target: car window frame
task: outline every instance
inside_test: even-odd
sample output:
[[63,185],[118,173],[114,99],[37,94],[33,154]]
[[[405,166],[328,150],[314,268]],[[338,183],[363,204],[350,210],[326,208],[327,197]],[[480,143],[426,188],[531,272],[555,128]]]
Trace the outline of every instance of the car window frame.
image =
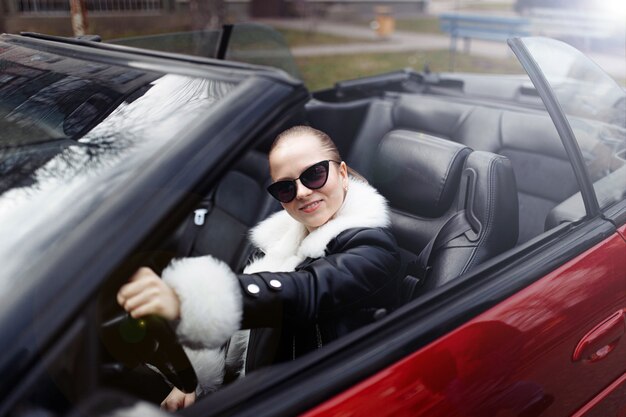
[[524,44],[523,38],[515,37],[507,41],[509,46],[530,78],[545,106],[548,113],[554,124],[568,156],[578,183],[587,218],[592,218],[600,214],[600,208],[595,190],[583,156],[568,119],[545,75]]

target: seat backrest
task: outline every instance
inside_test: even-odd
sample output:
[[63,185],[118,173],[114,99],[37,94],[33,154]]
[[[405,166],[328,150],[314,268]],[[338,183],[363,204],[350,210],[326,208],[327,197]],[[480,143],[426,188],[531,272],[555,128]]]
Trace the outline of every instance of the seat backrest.
[[475,150],[493,152],[507,157],[510,161],[517,178],[519,209],[519,234],[518,243],[522,243],[543,232],[545,219],[552,208],[571,195],[579,191],[571,165],[552,121],[547,115],[459,102],[444,98],[404,95],[397,101],[392,114],[395,128],[399,128],[423,132],[464,144]]
[[[544,220],[552,208],[579,190],[568,158],[552,121],[547,115],[504,106],[497,108],[478,103],[463,102],[456,98],[408,94],[401,94],[396,96],[372,99],[366,110],[359,113],[363,118],[360,128],[353,137],[352,146],[348,147],[348,159],[357,171],[369,171],[380,138],[393,129],[402,129],[446,139],[465,145],[477,151],[486,151],[506,156],[510,161],[518,182],[517,186],[519,208],[518,245],[544,232]],[[326,108],[321,103],[309,107],[315,111],[315,126],[323,130],[333,130],[323,122],[329,119],[325,114],[339,112],[336,107]]]
[[194,214],[181,226],[175,235],[175,244],[177,256],[196,256],[211,255],[229,264],[237,272],[243,268],[252,251],[252,247],[248,238],[248,231],[260,221],[281,207],[267,192],[266,188],[271,181],[267,156],[257,151],[250,151],[223,177],[215,189],[204,198],[198,209],[207,211],[198,216]]
[[[626,197],[626,164],[593,183],[595,193],[600,207],[606,207],[612,203]],[[545,225],[546,231],[563,223],[574,222],[584,218],[587,214],[580,191],[567,199],[552,209],[546,218]]]
[[443,224],[461,210],[465,210],[465,220],[473,229],[455,238],[433,254],[431,270],[422,286],[424,290],[440,286],[468,271],[482,262],[516,245],[518,234],[518,208],[516,184],[511,165],[506,157],[486,152],[475,152],[461,144],[427,135],[404,130],[394,130],[384,136],[376,150],[376,155],[368,171],[362,173],[389,201],[392,214],[392,228],[401,248],[416,255],[435,237]]

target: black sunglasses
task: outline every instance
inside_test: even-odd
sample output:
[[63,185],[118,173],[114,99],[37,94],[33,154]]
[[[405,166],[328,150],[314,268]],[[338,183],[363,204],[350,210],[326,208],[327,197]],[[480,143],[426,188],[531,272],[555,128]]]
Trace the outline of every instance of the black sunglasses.
[[293,180],[282,180],[274,183],[267,187],[268,192],[275,198],[282,203],[287,203],[293,200],[297,194],[297,189],[296,180],[299,180],[301,184],[310,189],[315,190],[323,187],[327,181],[329,173],[329,162],[342,163],[334,160],[326,160],[318,162],[304,170],[298,178]]

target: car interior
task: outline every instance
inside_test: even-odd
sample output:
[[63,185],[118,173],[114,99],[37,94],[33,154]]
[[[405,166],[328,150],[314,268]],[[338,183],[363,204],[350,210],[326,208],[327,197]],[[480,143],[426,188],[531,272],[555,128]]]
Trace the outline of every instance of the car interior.
[[[518,232],[516,222],[511,226],[511,220],[519,217],[514,174],[510,162],[503,156],[487,152],[474,152],[468,147],[458,143],[424,134],[403,130],[390,130],[376,143],[370,153],[375,156],[368,164],[361,158],[361,166],[349,156],[345,159],[388,199],[392,213],[392,228],[402,250],[418,255],[446,221],[463,209],[468,219],[468,231],[447,242],[445,250],[440,250],[432,257],[432,268],[422,290],[439,286],[486,260],[516,245]],[[252,250],[247,239],[247,233],[250,228],[280,207],[265,190],[270,181],[267,155],[256,150],[245,155],[233,169],[228,172],[217,186],[178,230],[169,247],[179,256],[193,256],[212,255],[226,262],[236,271],[242,270]],[[241,192],[256,204],[241,205]],[[215,236],[225,237],[217,242]],[[357,152],[364,151],[362,145]]]
[[[380,97],[344,103],[310,101],[306,107],[306,116],[290,124],[308,124],[329,134],[336,142],[346,162],[380,191],[389,201],[392,211],[393,232],[404,250],[419,253],[446,220],[459,210],[465,210],[473,228],[464,241],[452,241],[435,257],[437,265],[429,275],[431,282],[425,282],[425,290],[440,285],[498,254],[532,239],[546,230],[546,218],[549,228],[559,224],[557,205],[578,192],[578,187],[565,151],[549,116],[522,109],[515,111],[457,102],[449,97],[394,94],[389,97]],[[223,178],[218,186],[203,198],[197,209],[177,231],[169,248],[184,256],[213,255],[223,260],[236,270],[242,269],[251,251],[245,235],[251,227],[281,207],[264,190],[271,181],[268,171],[267,154],[272,138],[266,138],[257,148],[247,153]],[[243,205],[237,204],[242,192],[254,203]],[[224,242],[215,242],[216,233],[225,237]],[[463,267],[451,265],[464,258]]]
[[[511,249],[531,244],[547,230],[581,219],[585,213],[571,165],[550,117],[531,106],[497,106],[478,100],[474,103],[445,95],[392,92],[349,100],[325,101],[312,98],[302,111],[257,139],[255,148],[245,152],[208,192],[193,197],[197,203],[186,217],[149,257],[142,257],[158,273],[175,257],[211,255],[226,262],[234,271],[241,272],[255,250],[248,240],[249,229],[282,207],[265,189],[271,182],[267,154],[277,133],[293,125],[307,124],[330,134],[347,164],[358,172],[388,200],[391,210],[392,230],[407,260],[415,259],[430,242],[437,241],[428,262],[428,269],[417,275],[407,268],[398,296],[401,303],[406,304],[451,283]],[[100,332],[106,346],[101,373],[103,385],[158,404],[171,389],[159,375],[144,364],[141,356],[127,357],[128,345],[110,343],[108,325],[121,318],[117,316],[104,323]],[[443,226],[457,216],[465,226],[442,242],[437,240]],[[169,379],[185,385],[192,381],[178,372],[172,372]],[[100,291],[108,305],[117,287]],[[167,360],[158,369],[170,369]],[[624,167],[608,176],[619,176]],[[176,340],[172,333],[164,341]],[[104,307],[102,315],[110,317]]]
[[[524,109],[517,111],[456,102],[448,97],[391,94],[386,96],[339,103],[310,100],[302,114],[275,130],[280,131],[295,124],[309,124],[328,133],[336,142],[345,161],[365,178],[388,200],[391,210],[392,230],[407,259],[418,256],[424,247],[437,236],[444,224],[459,214],[466,227],[436,245],[429,260],[427,274],[417,275],[408,270],[400,288],[399,300],[404,304],[450,282],[496,256],[525,243],[544,232],[544,227],[554,227],[584,212],[584,208],[561,210],[558,203],[577,193],[577,185],[559,138],[548,116]],[[282,207],[265,191],[270,182],[267,154],[276,131],[260,139],[256,148],[245,153],[209,192],[197,198],[199,202],[152,259],[152,267],[160,272],[173,257],[211,255],[224,261],[235,271],[241,271],[254,251],[247,238],[248,231],[260,221]],[[130,374],[113,373],[109,384],[158,403],[167,392],[167,387],[159,389],[151,371],[141,367]],[[241,204],[243,194],[247,204]]]

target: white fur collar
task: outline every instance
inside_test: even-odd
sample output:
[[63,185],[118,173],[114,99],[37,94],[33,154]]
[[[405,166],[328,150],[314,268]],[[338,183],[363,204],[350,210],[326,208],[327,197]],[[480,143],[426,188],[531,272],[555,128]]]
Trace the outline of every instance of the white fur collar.
[[252,242],[264,252],[265,256],[254,261],[245,268],[244,272],[249,273],[264,271],[278,272],[294,270],[296,266],[306,258],[318,258],[324,256],[326,247],[331,240],[343,231],[351,228],[370,227],[387,227],[390,223],[386,200],[370,185],[351,177],[349,188],[344,202],[334,218],[307,235],[306,227],[295,220],[284,210],[274,214],[251,230],[250,235]]

